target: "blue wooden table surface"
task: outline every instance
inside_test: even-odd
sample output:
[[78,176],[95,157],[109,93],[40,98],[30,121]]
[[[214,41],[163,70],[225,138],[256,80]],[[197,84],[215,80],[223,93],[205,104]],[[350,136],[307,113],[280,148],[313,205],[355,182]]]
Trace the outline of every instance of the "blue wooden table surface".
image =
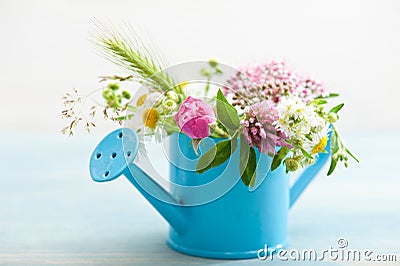
[[[13,134],[2,133],[0,140],[1,181],[0,186],[0,265],[47,265],[62,264],[85,265],[214,265],[287,265],[294,261],[273,261],[247,260],[231,261],[203,259],[179,254],[168,248],[165,243],[169,227],[157,213],[123,177],[107,184],[93,183],[88,174],[88,160],[92,150],[101,138],[93,135],[70,138],[55,135]],[[290,244],[287,250],[312,248],[318,250],[337,247],[337,238],[345,238],[352,249],[371,249],[376,254],[397,254],[398,265],[400,261],[400,132],[385,133],[375,132],[345,135],[344,139],[358,155],[362,163],[358,165],[350,161],[350,168],[346,170],[340,167],[332,177],[325,177],[326,169],[320,174],[290,212],[289,232]],[[346,262],[328,260],[323,262],[312,262],[311,264],[341,265]],[[160,158],[160,164],[167,164]]]

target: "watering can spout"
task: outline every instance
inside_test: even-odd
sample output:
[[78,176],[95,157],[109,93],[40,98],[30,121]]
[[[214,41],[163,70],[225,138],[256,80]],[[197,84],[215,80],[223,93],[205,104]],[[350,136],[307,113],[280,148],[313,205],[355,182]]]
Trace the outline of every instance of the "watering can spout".
[[139,141],[136,133],[130,129],[126,128],[122,128],[112,132],[103,139],[95,149],[90,160],[90,173],[93,180],[97,182],[105,182],[113,180],[124,174],[128,179],[139,191],[156,209],[167,221],[177,233],[182,233],[186,230],[188,223],[187,218],[184,213],[184,206],[181,206],[178,201],[140,168],[134,162],[138,149]]
[[[300,196],[322,168],[328,160],[330,156],[330,152],[325,152],[327,153],[320,153],[314,164],[306,168],[304,171],[296,181],[290,190],[290,198],[289,207],[291,208],[298,199]],[[327,147],[330,147],[330,137],[327,144]]]

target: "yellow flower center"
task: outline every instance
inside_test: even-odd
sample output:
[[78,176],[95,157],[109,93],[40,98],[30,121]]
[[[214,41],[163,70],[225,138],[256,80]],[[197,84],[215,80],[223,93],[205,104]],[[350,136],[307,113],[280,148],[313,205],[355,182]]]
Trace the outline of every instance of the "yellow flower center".
[[143,113],[143,117],[142,117],[144,125],[149,128],[154,129],[160,117],[159,112],[154,108],[149,108],[151,109],[148,109]]
[[312,154],[316,154],[322,152],[326,146],[327,145],[328,137],[326,136],[322,138],[318,144],[314,146],[312,150]]
[[136,106],[142,106],[145,102],[147,95],[148,94],[145,94],[141,95],[138,99],[136,104],[138,105]]

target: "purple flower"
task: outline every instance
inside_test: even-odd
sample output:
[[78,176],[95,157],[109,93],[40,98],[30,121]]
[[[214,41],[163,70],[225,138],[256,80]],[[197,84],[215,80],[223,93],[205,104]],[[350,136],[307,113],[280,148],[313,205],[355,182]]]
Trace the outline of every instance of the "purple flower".
[[259,65],[243,67],[237,73],[237,74],[228,80],[229,87],[224,87],[224,93],[227,95],[232,93],[233,105],[242,107],[242,110],[246,105],[265,100],[269,100],[278,103],[282,95],[286,95],[288,93],[302,98],[304,102],[308,102],[313,99],[319,96],[327,96],[327,91],[323,83],[309,76],[298,73],[293,69],[287,65],[286,61],[272,61],[267,63]]
[[211,106],[202,100],[189,96],[181,105],[178,111],[174,117],[175,122],[182,131],[184,133],[190,137],[195,139],[208,137],[210,134],[209,128],[209,124],[215,122],[216,118]]
[[291,146],[284,141],[284,140],[289,138],[285,133],[281,131],[276,129],[272,124],[279,119],[278,112],[271,101],[263,101],[253,105],[245,111],[245,117],[241,120],[241,124],[244,126],[243,133],[246,138],[247,142],[253,147],[257,147],[259,151],[267,154],[276,154],[276,149],[275,151],[276,146]]

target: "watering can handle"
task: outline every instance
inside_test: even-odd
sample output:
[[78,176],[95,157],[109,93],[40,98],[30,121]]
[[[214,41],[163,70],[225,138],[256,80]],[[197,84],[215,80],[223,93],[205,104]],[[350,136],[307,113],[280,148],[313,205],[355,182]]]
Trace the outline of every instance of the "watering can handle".
[[[290,209],[304,191],[305,189],[315,177],[325,164],[328,160],[330,156],[330,155],[329,151],[328,153],[320,153],[315,163],[304,170],[304,171],[296,181],[290,190],[290,203],[289,207]],[[328,143],[327,147],[329,147],[331,143]]]

